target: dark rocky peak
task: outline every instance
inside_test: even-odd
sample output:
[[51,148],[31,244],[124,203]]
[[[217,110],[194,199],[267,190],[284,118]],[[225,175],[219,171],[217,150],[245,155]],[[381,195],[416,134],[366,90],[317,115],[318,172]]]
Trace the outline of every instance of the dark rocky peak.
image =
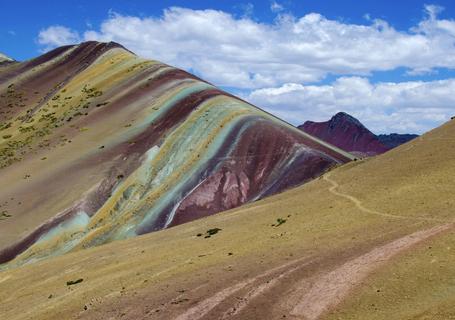
[[358,126],[366,129],[362,123],[358,120],[352,116],[344,112],[339,112],[333,116],[329,121],[329,126],[332,128],[336,127],[340,125],[344,125],[345,124]]

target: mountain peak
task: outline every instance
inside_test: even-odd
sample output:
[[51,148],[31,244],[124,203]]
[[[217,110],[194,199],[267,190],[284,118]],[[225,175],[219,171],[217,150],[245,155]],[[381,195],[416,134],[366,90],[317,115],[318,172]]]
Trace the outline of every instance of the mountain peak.
[[352,116],[347,113],[343,112],[339,112],[333,116],[329,121],[331,124],[336,126],[337,125],[343,123],[347,123],[364,128],[366,128],[364,126],[359,120]]
[[419,136],[412,134],[395,134],[397,133],[376,135],[366,128],[359,120],[345,112],[339,112],[326,122],[317,122],[307,121],[298,128],[305,132],[315,136],[340,148],[347,151],[364,155],[372,155],[379,154],[396,147]]
[[104,47],[108,49],[119,48],[123,49],[132,53],[132,52],[119,43],[112,41],[104,42],[91,40],[89,41],[82,42],[78,45],[81,46],[100,46]]
[[31,60],[38,64],[47,59],[51,59],[54,57],[59,55],[68,50],[74,50],[73,55],[77,56],[82,52],[88,57],[96,57],[101,55],[113,49],[121,49],[130,53],[135,56],[135,54],[120,44],[112,41],[108,42],[90,41],[86,41],[80,43],[71,45],[67,45],[55,48],[47,52],[43,55]]
[[389,149],[378,139],[376,135],[366,128],[359,120],[345,112],[339,112],[326,122],[317,122],[307,121],[302,125],[298,127],[300,129],[340,148],[346,151],[358,153],[364,155],[373,155],[383,153]]

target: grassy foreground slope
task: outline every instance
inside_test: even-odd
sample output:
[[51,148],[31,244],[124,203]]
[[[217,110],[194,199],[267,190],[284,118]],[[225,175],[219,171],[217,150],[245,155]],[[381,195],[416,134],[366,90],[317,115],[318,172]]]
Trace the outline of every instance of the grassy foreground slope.
[[[68,254],[18,268],[0,272],[0,318],[5,319],[296,319],[449,319],[455,317],[455,247],[454,222],[455,122],[451,121],[427,134],[378,157],[342,166],[303,186],[239,208],[162,231]],[[216,228],[222,229],[207,237]],[[67,282],[80,280],[76,285]]]

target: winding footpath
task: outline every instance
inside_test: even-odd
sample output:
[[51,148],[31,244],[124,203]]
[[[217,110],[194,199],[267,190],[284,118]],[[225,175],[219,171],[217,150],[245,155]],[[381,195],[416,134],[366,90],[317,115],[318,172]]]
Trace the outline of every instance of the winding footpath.
[[328,188],[329,192],[337,196],[342,197],[354,203],[355,206],[361,211],[366,213],[371,214],[382,216],[390,218],[403,219],[412,220],[429,221],[444,222],[448,222],[447,220],[425,217],[414,217],[391,214],[381,212],[365,207],[359,199],[351,195],[337,191],[339,185],[337,182],[330,178],[331,173],[329,172],[323,176],[323,179],[332,185]]
[[[384,264],[401,252],[429,238],[449,229],[453,228],[453,224],[444,224],[429,229],[416,232],[398,239],[382,246],[377,247],[365,254],[346,262],[341,266],[333,270],[314,279],[310,289],[303,293],[301,302],[295,306],[291,313],[292,315],[301,316],[305,319],[312,320],[318,319],[323,313],[343,301],[350,291],[352,289],[361,283],[370,273]],[[300,285],[304,288],[304,283],[309,281],[305,279]]]
[[[286,293],[281,300],[274,303],[268,303],[270,310],[270,314],[278,310],[287,312],[290,319],[314,320],[320,319],[325,313],[344,301],[353,288],[357,286],[373,271],[382,266],[395,256],[417,244],[450,229],[454,228],[454,222],[448,222],[404,236],[386,244],[378,246],[363,254],[355,256],[332,269],[322,271],[312,276],[304,276],[306,268],[311,264],[318,263],[316,259],[309,257],[300,258],[268,270],[257,276],[244,279],[213,294],[206,298],[176,317],[175,320],[225,319],[242,319],[242,314],[253,302],[267,301],[267,294],[271,294],[275,290]],[[338,183],[330,178],[330,172],[322,178],[331,185],[328,190],[333,194],[349,200],[362,212],[393,218],[439,221],[435,219],[415,218],[389,214],[366,208],[361,201],[353,196],[337,191]],[[282,281],[286,279],[291,281]]]

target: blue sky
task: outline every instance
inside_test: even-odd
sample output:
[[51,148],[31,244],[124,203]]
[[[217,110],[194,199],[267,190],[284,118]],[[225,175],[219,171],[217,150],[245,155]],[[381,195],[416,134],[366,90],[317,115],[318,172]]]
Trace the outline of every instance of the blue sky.
[[[248,1],[242,2],[222,0],[214,1],[161,1],[139,0],[132,1],[110,0],[77,0],[56,1],[44,0],[39,1],[20,0],[16,1],[3,1],[0,13],[0,38],[1,50],[16,59],[23,60],[36,56],[40,49],[36,42],[37,36],[40,30],[51,25],[64,25],[76,30],[86,30],[88,25],[99,26],[101,22],[107,18],[110,11],[118,12],[126,15],[143,16],[161,16],[164,9],[174,6],[196,9],[214,9],[232,13],[238,16],[244,15],[247,8],[253,5],[253,18],[258,21],[265,22],[272,22],[276,16],[270,9],[272,1]],[[440,17],[454,18],[455,12],[455,2],[450,0],[438,1],[400,0],[401,1],[381,0],[297,0],[293,1],[282,1],[283,6],[297,16],[302,16],[311,12],[318,12],[330,19],[337,19],[352,23],[365,24],[365,14],[386,20],[397,29],[407,30],[421,20],[424,5],[428,3],[439,5],[445,7]],[[18,12],[18,8],[27,8],[18,15],[10,13]]]
[[308,120],[325,120],[336,111],[346,111],[357,117],[376,132],[424,132],[442,123],[455,113],[455,101],[452,97],[455,86],[455,27],[455,1],[388,1],[320,0],[246,1],[25,1],[3,1],[0,13],[0,51],[18,60],[28,59],[59,45],[86,40],[113,41],[120,42],[139,55],[159,60],[188,70],[242,97],[295,124]]

